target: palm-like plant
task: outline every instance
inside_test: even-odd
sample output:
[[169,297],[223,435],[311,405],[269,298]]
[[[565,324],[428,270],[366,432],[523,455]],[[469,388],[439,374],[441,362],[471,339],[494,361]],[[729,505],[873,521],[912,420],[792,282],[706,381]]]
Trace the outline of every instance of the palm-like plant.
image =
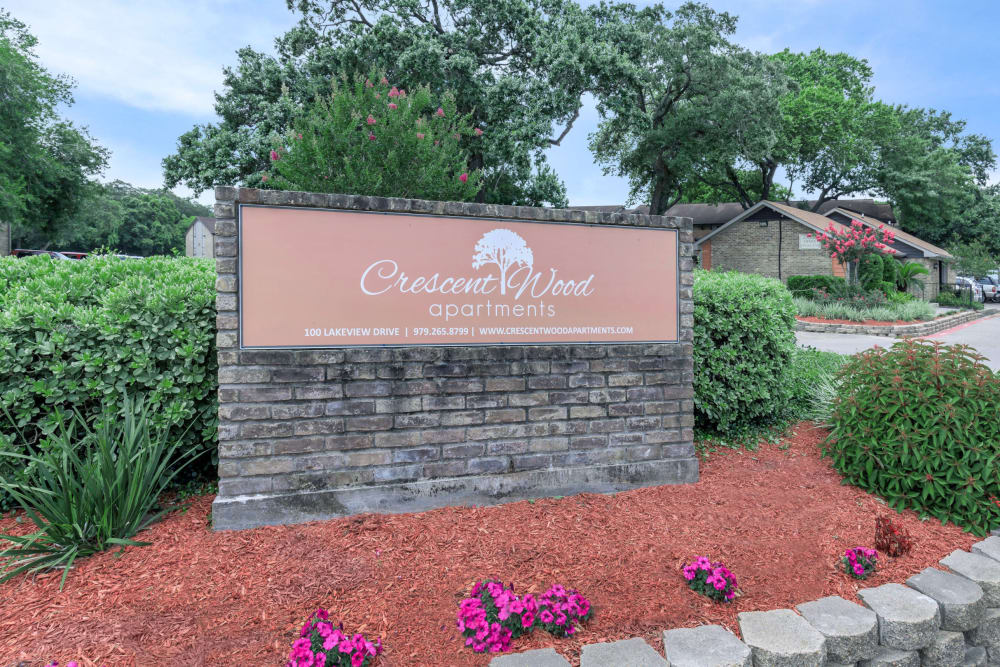
[[13,482],[0,478],[0,487],[12,495],[38,530],[25,536],[1,535],[11,545],[0,551],[0,584],[20,574],[63,568],[60,589],[64,586],[68,572],[76,560],[118,546],[146,546],[130,539],[168,511],[157,508],[158,498],[178,473],[200,456],[196,446],[179,452],[181,438],[169,438],[164,430],[151,430],[149,409],[143,399],[125,398],[120,410],[105,409],[103,416],[91,427],[78,412],[66,420],[60,414],[57,427],[43,452],[33,455],[0,451],[0,456],[14,457],[34,467],[29,480]]
[[916,262],[908,262],[899,266],[896,277],[896,282],[899,289],[903,291],[908,291],[911,286],[918,286],[922,293],[924,289],[924,282],[916,276],[923,275],[929,275],[929,270],[924,266]]

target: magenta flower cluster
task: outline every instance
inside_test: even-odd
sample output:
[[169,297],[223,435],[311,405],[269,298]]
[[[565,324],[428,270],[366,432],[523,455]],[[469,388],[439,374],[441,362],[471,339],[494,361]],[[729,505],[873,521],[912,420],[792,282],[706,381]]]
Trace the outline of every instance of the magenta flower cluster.
[[560,585],[554,585],[539,598],[538,625],[555,636],[560,637],[571,636],[576,630],[577,624],[590,619],[593,612],[590,602],[575,590],[568,590]]
[[381,640],[377,638],[374,644],[360,634],[350,636],[343,632],[343,624],[334,625],[326,611],[319,608],[302,627],[300,633],[300,638],[293,643],[286,667],[368,667],[374,659],[382,652]]
[[845,550],[844,555],[841,560],[845,572],[858,579],[865,579],[876,570],[878,555],[876,550],[861,546]]
[[465,644],[477,652],[502,652],[509,649],[511,641],[540,627],[557,636],[572,635],[576,630],[576,623],[588,620],[592,615],[592,608],[588,600],[575,591],[568,591],[563,586],[555,585],[539,598],[529,593],[522,597],[515,594],[513,587],[497,581],[483,581],[475,584],[467,598],[460,603],[457,622],[459,630],[465,638]]
[[717,602],[731,602],[735,597],[738,591],[738,583],[734,574],[720,562],[711,562],[707,557],[699,556],[692,562],[683,567],[683,576],[687,580],[689,588],[712,599]]

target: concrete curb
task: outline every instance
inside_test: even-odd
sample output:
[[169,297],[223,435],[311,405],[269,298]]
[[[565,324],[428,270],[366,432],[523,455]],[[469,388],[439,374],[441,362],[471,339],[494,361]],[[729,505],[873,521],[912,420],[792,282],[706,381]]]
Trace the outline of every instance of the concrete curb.
[[965,311],[943,317],[932,321],[898,325],[875,325],[808,322],[796,320],[795,330],[819,333],[856,334],[891,337],[913,337],[929,335],[940,332],[965,323],[996,315],[995,311],[985,309],[981,311]]

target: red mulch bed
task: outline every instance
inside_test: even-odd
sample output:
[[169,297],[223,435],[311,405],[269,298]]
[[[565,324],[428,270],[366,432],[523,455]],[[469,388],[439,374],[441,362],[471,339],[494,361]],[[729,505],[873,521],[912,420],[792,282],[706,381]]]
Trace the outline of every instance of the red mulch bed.
[[[803,422],[779,446],[769,445],[759,451],[714,454],[703,464],[701,481],[694,485],[647,488],[607,496],[591,494],[482,508],[447,508],[419,514],[369,515],[301,525],[216,533],[205,527],[212,497],[197,498],[187,513],[176,513],[138,537],[154,546],[127,549],[120,558],[108,552],[78,564],[60,594],[57,573],[0,585],[0,666],[17,660],[78,659],[84,665],[281,665],[299,626],[313,609],[324,606],[350,630],[382,637],[386,650],[377,667],[412,665],[487,665],[492,657],[465,650],[455,627],[456,606],[475,579],[491,575],[516,584],[516,590],[541,592],[554,581],[579,589],[594,602],[596,616],[579,635],[558,641],[540,630],[513,643],[515,650],[552,646],[577,665],[582,644],[640,636],[661,650],[661,630],[716,622],[735,630],[737,612],[785,607],[835,593],[852,600],[861,584],[836,570],[838,557],[846,547],[872,544],[875,514],[885,509],[879,499],[844,485],[816,447],[826,433]],[[865,587],[905,579],[958,548],[968,549],[975,539],[954,526],[920,520],[909,511],[901,519],[916,540],[913,555],[887,561]],[[701,554],[724,560],[738,576],[745,594],[730,605],[716,605],[688,590],[678,570],[685,560]],[[0,521],[0,531],[12,529],[10,518]]]

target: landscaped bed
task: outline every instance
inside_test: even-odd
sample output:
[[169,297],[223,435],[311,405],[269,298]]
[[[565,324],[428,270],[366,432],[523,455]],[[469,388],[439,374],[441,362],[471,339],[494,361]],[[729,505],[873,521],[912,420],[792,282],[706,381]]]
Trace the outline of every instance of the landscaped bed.
[[[905,513],[899,520],[914,537],[913,554],[897,559],[882,557],[878,571],[866,581],[853,580],[837,569],[845,548],[873,544],[874,518],[887,510],[882,502],[857,488],[845,486],[817,447],[826,432],[802,422],[781,443],[753,451],[714,453],[703,464],[701,481],[695,485],[643,489],[607,496],[591,494],[484,508],[448,508],[419,514],[355,517],[308,524],[215,534],[206,527],[212,496],[196,498],[186,513],[177,512],[137,537],[154,545],[99,555],[77,564],[60,594],[57,573],[0,584],[0,665],[20,660],[81,660],[82,665],[218,664],[281,665],[304,619],[321,606],[350,631],[381,638],[386,650],[375,665],[487,665],[492,657],[466,649],[454,624],[459,603],[475,580],[491,577],[514,583],[517,592],[542,592],[555,582],[577,589],[594,603],[595,615],[576,635],[561,640],[539,631],[515,641],[514,651],[551,645],[577,665],[580,645],[640,635],[660,649],[662,629],[718,622],[735,631],[737,612],[787,607],[833,593],[855,601],[857,589],[905,579],[958,548],[967,549],[977,539],[955,527]],[[736,574],[743,594],[730,604],[716,604],[688,589],[679,568],[699,554],[724,561]],[[17,529],[13,519],[0,520],[0,533]]]

